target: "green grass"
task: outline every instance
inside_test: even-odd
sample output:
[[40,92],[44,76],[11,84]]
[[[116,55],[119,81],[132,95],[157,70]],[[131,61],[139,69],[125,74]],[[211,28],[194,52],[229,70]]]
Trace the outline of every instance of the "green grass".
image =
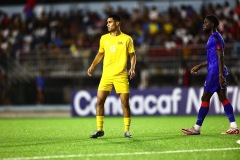
[[[221,135],[220,132],[225,131],[229,126],[229,122],[225,116],[208,116],[205,120],[200,136],[187,136],[181,133],[181,128],[187,128],[193,126],[196,120],[196,116],[171,116],[167,117],[161,116],[158,117],[132,117],[132,122],[131,131],[133,138],[131,139],[123,138],[123,121],[122,117],[105,117],[104,127],[105,133],[104,137],[96,139],[90,139],[89,136],[95,128],[95,117],[89,118],[34,118],[12,119],[0,119],[0,160],[7,158],[8,159],[16,158],[21,159],[87,159],[91,160],[96,159],[113,160],[118,159],[122,159],[126,160],[131,159],[137,160],[142,159],[146,160],[167,159],[173,159],[177,160],[182,159],[216,160],[221,159],[240,159],[240,144],[235,143],[240,137],[239,135]],[[238,148],[234,150],[219,150],[222,148]],[[187,150],[182,152],[171,152],[171,151]],[[239,125],[240,116],[236,116]],[[215,150],[207,150],[205,149],[217,149]]]

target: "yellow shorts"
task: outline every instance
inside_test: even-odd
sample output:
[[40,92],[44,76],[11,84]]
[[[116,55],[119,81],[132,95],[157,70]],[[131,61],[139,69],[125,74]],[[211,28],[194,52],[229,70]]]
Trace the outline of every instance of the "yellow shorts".
[[98,89],[98,90],[103,91],[107,91],[111,92],[111,91],[113,87],[113,85],[115,89],[117,94],[120,93],[129,93],[129,82],[127,78],[128,77],[116,77],[112,78],[101,78],[100,83]]

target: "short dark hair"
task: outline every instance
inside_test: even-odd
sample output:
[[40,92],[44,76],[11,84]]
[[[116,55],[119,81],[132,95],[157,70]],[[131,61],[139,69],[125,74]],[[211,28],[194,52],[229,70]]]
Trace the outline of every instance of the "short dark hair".
[[206,19],[210,20],[213,24],[214,22],[214,27],[218,27],[219,23],[219,21],[217,17],[218,16],[213,15],[209,15],[205,17],[207,18]]
[[118,21],[119,21],[120,23],[121,19],[119,15],[111,14],[113,15],[109,15],[108,18],[113,18],[113,20]]

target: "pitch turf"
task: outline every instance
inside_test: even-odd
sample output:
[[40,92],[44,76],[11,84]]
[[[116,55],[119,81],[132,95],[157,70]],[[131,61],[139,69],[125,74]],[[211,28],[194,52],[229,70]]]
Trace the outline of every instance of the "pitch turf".
[[[90,139],[89,136],[95,128],[95,117],[89,118],[34,118],[12,119],[0,119],[0,159],[11,160],[16,159],[20,160],[25,159],[85,159],[92,160],[99,159],[110,160],[122,159],[127,160],[132,159],[136,160],[177,159],[198,159],[211,160],[240,159],[240,145],[235,142],[240,139],[240,135],[221,135],[220,132],[225,131],[229,125],[228,121],[225,116],[208,116],[205,121],[200,136],[187,136],[182,133],[180,129],[191,127],[195,122],[197,116],[177,117],[170,116],[168,117],[160,116],[158,117],[132,117],[132,123],[131,132],[134,138],[128,139],[123,137],[123,121],[122,117],[105,117],[104,127],[105,133],[104,137],[96,139]],[[237,116],[238,124],[240,124],[240,116]]]

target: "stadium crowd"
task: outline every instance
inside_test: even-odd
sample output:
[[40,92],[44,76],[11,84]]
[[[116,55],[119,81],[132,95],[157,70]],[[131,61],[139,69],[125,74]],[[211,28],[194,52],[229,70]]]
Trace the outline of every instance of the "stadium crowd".
[[[56,13],[51,12],[47,13],[43,10],[37,14],[33,10],[36,5],[34,2],[30,7],[25,6],[24,11],[26,16],[24,18],[17,14],[12,15],[12,17],[3,12],[0,13],[0,38],[1,62],[5,56],[18,57],[27,54],[29,54],[32,49],[41,50],[51,48],[56,49],[56,52],[48,53],[62,55],[61,51],[55,48],[65,48],[69,49],[72,56],[79,56],[78,48],[98,49],[98,44],[99,36],[106,31],[106,19],[101,17],[96,11],[89,11],[84,13],[80,10],[74,11],[70,10],[69,13],[55,12]],[[227,1],[223,4],[218,4],[214,5],[210,3],[204,6],[201,6],[200,13],[196,12],[192,6],[183,5],[178,8],[176,7],[170,7],[166,13],[159,11],[156,6],[148,7],[144,6],[141,8],[134,7],[130,13],[119,5],[116,11],[112,6],[108,5],[103,9],[106,16],[112,13],[116,13],[121,15],[123,23],[122,27],[122,31],[132,36],[137,47],[144,44],[151,45],[161,45],[167,48],[175,47],[181,45],[205,43],[206,38],[201,35],[201,30],[203,19],[206,15],[212,13],[218,16],[220,21],[219,30],[224,36],[226,43],[230,43],[236,41],[240,41],[240,5],[238,0],[236,0],[235,8],[231,8]]]
[[[99,15],[98,11],[90,11],[84,12],[81,10],[69,10],[69,12],[45,12],[43,8],[40,12],[33,12],[37,4],[35,0],[29,0],[23,11],[26,17],[22,17],[20,13],[13,14],[11,17],[6,13],[0,10],[0,68],[1,72],[0,81],[0,96],[2,96],[5,84],[4,73],[7,69],[7,58],[18,59],[30,54],[45,54],[60,57],[67,54],[73,57],[79,57],[83,56],[90,57],[95,55],[98,49],[98,44],[100,37],[103,33],[107,33],[106,26],[106,18]],[[230,7],[229,2],[215,5],[211,3],[206,4],[200,7],[200,12],[196,11],[192,6],[186,5],[182,5],[178,7],[170,7],[167,12],[161,12],[156,6],[146,7],[148,6],[135,7],[129,12],[120,5],[115,11],[112,6],[106,5],[103,11],[106,16],[113,13],[119,14],[122,19],[122,23],[121,30],[127,34],[133,37],[136,47],[144,45],[153,46],[155,45],[162,46],[167,49],[182,46],[204,44],[206,43],[206,38],[201,31],[203,19],[207,14],[216,14],[220,21],[219,30],[222,34],[226,43],[234,43],[240,41],[240,2],[236,0],[236,4],[234,8]],[[67,53],[62,51],[67,49]]]

